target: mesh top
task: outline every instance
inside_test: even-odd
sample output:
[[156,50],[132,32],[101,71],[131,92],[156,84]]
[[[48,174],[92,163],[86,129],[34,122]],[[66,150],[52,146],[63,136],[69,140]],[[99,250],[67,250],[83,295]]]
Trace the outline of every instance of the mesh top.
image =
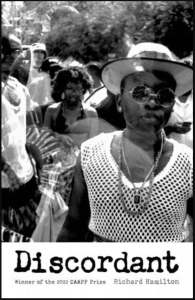
[[[118,181],[118,167],[110,151],[111,143],[116,132],[101,135],[89,140],[82,144],[81,149],[81,162],[84,175],[87,185],[91,211],[91,218],[89,226],[90,230],[99,235],[112,241],[119,242],[178,242],[182,241],[188,236],[189,232],[185,221],[186,217],[187,201],[192,195],[192,150],[184,145],[180,144],[173,140],[169,140],[173,145],[173,150],[171,158],[163,170],[155,176],[150,200],[147,210],[140,215],[130,216],[124,211],[119,198]],[[136,211],[140,206],[132,203],[133,185],[122,172],[122,194],[125,204],[128,209]],[[147,198],[149,187],[149,181],[147,181],[142,191],[142,196]],[[136,188],[141,187],[142,183],[135,183]]]

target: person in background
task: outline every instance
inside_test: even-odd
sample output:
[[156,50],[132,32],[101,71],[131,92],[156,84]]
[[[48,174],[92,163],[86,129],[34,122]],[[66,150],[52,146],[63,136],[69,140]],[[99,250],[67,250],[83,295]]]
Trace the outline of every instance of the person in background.
[[40,68],[44,59],[47,57],[47,53],[45,44],[41,43],[35,43],[31,45],[32,49],[32,50],[34,58],[34,63],[33,67],[36,69]]
[[55,132],[59,133],[64,139],[68,140],[79,148],[83,142],[97,135],[98,133],[98,120],[97,113],[95,109],[83,103],[83,99],[86,92],[91,90],[92,86],[92,79],[83,67],[69,67],[58,72],[54,80],[53,85],[52,96],[56,103],[48,107],[45,114],[44,123],[44,127],[50,128]]
[[102,86],[101,78],[100,77],[101,71],[101,67],[102,67],[100,63],[95,61],[92,61],[90,62],[84,66],[93,79],[93,91]]
[[84,102],[88,102],[88,104],[90,104],[93,108],[95,105],[95,103],[93,102],[91,102],[92,96],[97,90],[101,89],[102,85],[101,79],[100,77],[101,69],[101,65],[100,63],[95,61],[92,61],[90,62],[84,66],[84,67],[90,75],[92,77],[93,81],[93,90],[92,88],[91,92],[87,92],[84,97]]
[[[174,139],[180,143],[184,144],[192,149],[193,149],[193,90],[192,90],[175,99],[175,103],[173,111],[165,129],[165,132],[168,138]],[[192,218],[189,214],[187,217],[188,225],[190,233],[188,240],[191,241],[193,240],[193,220]],[[186,60],[182,61],[188,65],[193,66],[192,62],[190,61],[184,61]]]
[[29,93],[27,88],[22,84],[14,77],[9,75],[12,74],[12,70],[13,66],[20,56],[22,52],[22,48],[20,40],[12,34],[7,35],[3,35],[1,40],[2,44],[2,51],[1,70],[2,92],[8,101],[12,104],[15,111],[20,117],[20,121],[25,133],[26,127],[26,112],[30,110],[33,106],[33,102],[31,101]]
[[166,127],[165,126],[165,131],[167,135],[167,137],[175,140],[179,142],[180,143],[184,144],[193,149],[193,92],[191,91],[177,98],[176,97],[176,102],[170,119]]
[[84,66],[92,77],[94,81],[93,92],[89,95],[85,96],[84,102],[88,104],[96,109],[98,115],[99,125],[99,133],[105,132],[111,132],[116,130],[125,128],[125,122],[122,114],[118,112],[116,106],[116,102],[115,100],[116,96],[109,91],[101,82],[101,64],[94,61],[92,61]]
[[[165,134],[166,132],[168,138],[171,138],[179,142],[188,146],[193,149],[193,89],[177,98],[175,103],[174,108],[169,121],[166,127],[165,128]],[[193,66],[192,62],[190,61],[183,61],[188,65]]]
[[52,87],[52,81],[54,78],[57,72],[62,69],[57,59],[53,57],[47,57],[42,63],[42,64],[38,70],[40,72],[41,76],[39,77],[35,77],[28,86],[29,92],[33,101],[34,101],[40,106],[46,105],[54,102],[51,95]]
[[32,115],[32,111],[35,111],[35,115],[38,122],[42,122],[42,115],[40,111],[36,108],[36,104],[32,100],[29,93],[28,88],[22,83],[20,81],[23,76],[21,76],[20,72],[22,73],[23,58],[21,41],[17,37],[12,34],[7,35],[3,35],[1,40],[2,44],[2,51],[1,70],[2,88],[2,92],[5,96],[8,101],[13,104],[13,107],[18,115],[20,115],[20,121],[24,130],[24,134],[26,130],[26,120],[28,124],[35,124],[34,116]]
[[41,67],[43,60],[47,57],[47,53],[45,44],[41,43],[36,43],[32,44],[30,49],[31,53],[31,63],[28,80],[27,84],[27,88],[28,88],[34,78],[41,77],[42,74],[39,72],[39,68]]
[[[18,137],[23,145],[27,144],[26,143],[26,130],[27,120],[26,115],[28,111],[31,107],[31,101],[28,90],[24,85],[20,83],[17,79],[10,75],[11,70],[13,65],[18,58],[21,51],[21,43],[15,35],[9,34],[11,35],[6,35],[2,36],[2,46],[1,69],[1,79],[2,97],[4,97],[4,105],[5,111],[2,115],[2,126],[7,121],[3,121],[6,115],[9,120],[9,125],[12,119],[10,115],[14,115],[16,120],[15,122],[19,124],[17,127],[19,126],[17,133],[20,132]],[[12,130],[16,129],[15,126],[11,126]],[[12,113],[5,113],[12,110]],[[8,139],[8,142],[11,142],[11,139]],[[9,131],[11,132],[11,128]],[[7,101],[9,104],[8,106]]]
[[15,35],[11,34],[4,34],[6,35],[2,35],[1,40],[2,58],[1,77],[3,81],[6,81],[10,72],[11,68],[13,63],[16,59],[22,52],[22,46],[21,42]]
[[[26,85],[29,91],[30,97],[35,102],[37,106],[37,108],[33,110],[33,114],[36,115],[38,110],[38,115],[36,119],[37,119],[37,124],[39,127],[42,126],[43,122],[43,118],[41,110],[37,101],[35,101],[34,100],[34,93],[37,92],[37,89],[32,89],[31,86],[32,83],[35,79],[43,77],[45,75],[41,72],[39,72],[39,68],[41,67],[43,60],[47,57],[47,53],[45,44],[41,43],[35,43],[31,45],[30,50],[30,63],[28,75],[28,79]],[[41,94],[42,88],[40,91],[40,95]],[[28,51],[27,54],[25,55],[28,55]]]
[[173,140],[166,139],[164,128],[169,119],[175,103],[175,96],[179,97],[192,89],[193,85],[193,71],[192,67],[176,62],[173,58],[168,48],[160,44],[152,43],[139,43],[132,48],[128,58],[117,59],[109,62],[103,66],[101,77],[104,84],[108,90],[117,96],[117,108],[119,112],[123,113],[126,125],[124,130],[99,135],[82,144],[81,151],[76,164],[68,214],[56,242],[84,242],[90,228],[94,235],[94,241],[99,242],[183,242],[189,235],[188,225],[186,221],[186,213],[193,215],[193,178],[192,149]]
[[62,69],[62,68],[59,62],[59,59],[55,57],[50,56],[45,59],[44,60],[42,63],[41,67],[39,69],[40,72],[44,72],[50,75],[50,79],[51,83],[51,85],[54,78],[55,77],[57,72]]
[[[1,145],[2,167],[1,173],[2,185],[2,207],[1,214],[2,228],[6,230],[6,234],[3,235],[3,241],[16,241],[11,238],[13,232],[18,236],[22,236],[30,239],[37,225],[37,209],[41,201],[43,190],[43,172],[46,168],[47,160],[51,156],[60,152],[61,142],[54,137],[51,133],[42,130],[40,133],[32,118],[30,125],[28,118],[27,103],[26,92],[29,90],[15,78],[9,75],[16,60],[20,58],[12,55],[12,47],[17,40],[14,37],[7,36],[2,38],[2,51],[1,56],[2,74],[2,98],[1,133],[2,141]],[[51,165],[51,173],[56,166],[53,162],[53,170]],[[49,178],[50,168],[46,177]]]
[[43,164],[41,154],[38,148],[31,144],[26,142],[24,129],[21,124],[21,111],[19,116],[15,111],[15,104],[11,103],[2,94],[1,103],[2,110],[1,127],[2,138],[1,149],[2,164],[1,177],[2,186],[1,193],[2,204],[1,215],[1,224],[6,230],[15,232],[26,237],[30,238],[36,226],[36,210],[41,198],[41,194],[39,190],[40,174]]

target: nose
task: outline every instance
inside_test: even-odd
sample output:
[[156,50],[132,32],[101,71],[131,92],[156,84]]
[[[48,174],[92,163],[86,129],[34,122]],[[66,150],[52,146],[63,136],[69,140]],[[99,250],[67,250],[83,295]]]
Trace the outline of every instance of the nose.
[[160,105],[158,104],[156,100],[157,96],[154,91],[151,91],[150,97],[147,103],[145,104],[145,108],[148,109],[160,109]]
[[78,90],[76,89],[72,89],[71,93],[74,94],[78,94]]
[[83,94],[83,90],[81,89],[75,89],[74,92],[75,93],[81,95],[79,94]]

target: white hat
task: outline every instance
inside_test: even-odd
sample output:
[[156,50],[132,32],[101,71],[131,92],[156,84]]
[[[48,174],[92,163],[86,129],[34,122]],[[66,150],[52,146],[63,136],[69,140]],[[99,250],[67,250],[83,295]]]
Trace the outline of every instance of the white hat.
[[32,51],[39,50],[46,52],[46,45],[43,43],[35,43],[31,45]]
[[170,51],[168,48],[160,44],[154,43],[140,43],[132,47],[129,53],[127,58],[122,58],[111,61],[105,64],[102,69],[101,76],[102,81],[109,91],[116,95],[121,93],[121,82],[124,77],[133,73],[147,71],[151,71],[156,70],[166,72],[170,74],[175,79],[176,83],[176,88],[175,92],[176,96],[180,96],[184,94],[193,88],[193,68],[185,64],[174,60]]

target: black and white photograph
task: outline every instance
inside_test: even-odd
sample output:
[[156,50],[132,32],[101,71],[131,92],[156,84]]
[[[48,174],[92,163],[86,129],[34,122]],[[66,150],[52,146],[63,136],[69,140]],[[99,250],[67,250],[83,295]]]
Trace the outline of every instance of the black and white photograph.
[[1,196],[2,298],[193,298],[193,1],[1,1]]

